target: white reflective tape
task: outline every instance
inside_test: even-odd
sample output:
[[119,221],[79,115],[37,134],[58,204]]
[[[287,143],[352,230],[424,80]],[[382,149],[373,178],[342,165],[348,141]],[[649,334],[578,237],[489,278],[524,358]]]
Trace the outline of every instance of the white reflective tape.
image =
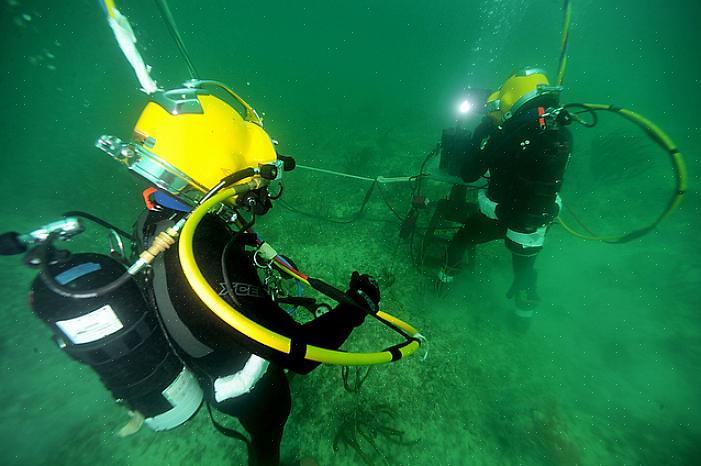
[[203,397],[203,393],[196,379],[190,370],[184,367],[180,374],[167,388],[162,391],[162,395],[166,398],[171,405],[172,409],[150,418],[145,419],[144,422],[149,428],[155,431],[162,431],[172,429],[186,422],[197,410],[201,404]]
[[268,361],[256,355],[251,355],[244,367],[240,371],[228,376],[217,378],[214,382],[215,400],[219,402],[240,396],[250,392],[254,388],[256,383],[261,379],[266,372],[269,365]]
[[487,217],[494,220],[497,220],[496,209],[498,203],[491,200],[488,197],[485,189],[480,189],[478,192],[478,201],[480,212]]
[[122,329],[124,325],[117,316],[110,305],[107,304],[89,313],[72,319],[61,321],[57,321],[56,324],[73,344],[83,344],[97,341]]
[[530,233],[523,233],[514,231],[510,229],[507,229],[506,237],[515,243],[527,247],[540,247],[544,245],[545,237],[547,226],[542,226],[534,232]]

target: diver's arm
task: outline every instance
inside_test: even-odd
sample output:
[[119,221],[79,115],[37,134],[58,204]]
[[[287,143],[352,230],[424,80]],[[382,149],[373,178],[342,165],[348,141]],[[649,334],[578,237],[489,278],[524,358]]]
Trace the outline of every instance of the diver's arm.
[[[307,344],[330,349],[338,349],[350,335],[354,328],[362,324],[365,314],[347,304],[340,304],[331,311],[305,324],[301,325],[294,337]],[[285,367],[300,374],[307,374],[317,367],[320,363],[302,359],[290,357],[286,362]]]
[[320,365],[320,363],[307,360],[300,354],[296,354],[294,348],[301,348],[305,345],[311,345],[331,349],[338,349],[350,335],[353,329],[361,323],[365,314],[359,315],[359,310],[347,304],[340,304],[327,313],[305,324],[301,324],[297,322],[273,301],[264,311],[265,317],[258,315],[248,315],[271,331],[290,338],[293,342],[291,354],[274,350],[257,342],[237,332],[232,333],[232,342],[261,357],[279,366],[301,374],[307,374]]
[[464,161],[461,167],[460,175],[464,182],[471,183],[477,181],[487,172],[488,166],[488,161],[485,153],[482,149],[482,143],[489,135],[494,128],[494,124],[489,119],[485,118],[477,127],[474,132],[467,147],[465,149]]
[[[272,329],[279,328],[280,332],[291,337],[295,342],[331,349],[338,349],[346,340],[354,329],[362,324],[367,314],[363,309],[371,307],[377,308],[380,294],[376,284],[366,275],[361,275],[354,271],[349,289],[346,294],[358,304],[358,307],[343,302],[327,313],[305,324],[299,324],[280,308],[276,318],[280,320],[276,323],[270,322]],[[294,356],[277,352],[267,354],[271,361],[300,374],[307,374],[317,367],[320,363],[306,360],[299,356]]]
[[245,284],[256,291],[255,296],[236,296],[238,311],[271,331],[291,338],[293,342],[291,354],[285,353],[271,349],[237,332],[232,333],[232,342],[240,345],[252,352],[280,366],[305,375],[320,364],[305,359],[296,350],[307,345],[312,345],[330,349],[338,349],[346,340],[354,328],[363,323],[366,313],[362,310],[369,305],[360,296],[361,291],[375,303],[379,302],[379,289],[357,273],[353,274],[347,295],[363,307],[353,306],[347,303],[340,304],[330,311],[310,322],[303,324],[297,322],[273,300],[265,291],[254,269],[241,247],[231,247],[228,259],[232,282]]

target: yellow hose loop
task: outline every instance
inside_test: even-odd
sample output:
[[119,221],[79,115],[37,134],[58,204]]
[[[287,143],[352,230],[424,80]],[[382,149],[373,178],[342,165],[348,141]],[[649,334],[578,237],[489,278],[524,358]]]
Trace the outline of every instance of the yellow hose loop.
[[383,311],[378,311],[376,314],[377,317],[398,327],[405,331],[410,335],[416,335],[418,332],[414,327],[407,323]]
[[[209,210],[225,200],[235,200],[240,194],[249,190],[255,185],[255,180],[246,184],[224,189],[196,208],[190,215],[181,232],[179,242],[179,258],[185,276],[193,290],[212,312],[234,329],[263,345],[278,351],[289,354],[292,346],[291,339],[270,330],[243,315],[222,298],[208,283],[199,268],[194,257],[193,240],[197,226]],[[410,340],[390,350],[365,353],[353,353],[317,347],[312,345],[304,345],[302,355],[305,359],[317,362],[340,365],[372,365],[392,362],[410,355],[417,351],[420,346],[419,340]],[[402,322],[407,328],[413,328]]]
[[568,224],[560,215],[557,219],[560,226],[562,226],[567,232],[576,237],[585,240],[598,241],[609,242],[613,242],[617,240],[624,235],[614,236],[604,236],[592,235],[584,233],[579,232],[573,227]]
[[313,361],[336,365],[362,366],[383,364],[393,362],[411,355],[419,349],[420,345],[419,341],[412,341],[399,349],[402,357],[396,358],[388,351],[369,353],[349,353],[312,346],[308,346],[305,358]]
[[650,225],[627,234],[612,236],[597,236],[581,233],[568,224],[558,215],[558,220],[565,230],[577,237],[588,240],[595,240],[614,243],[626,242],[639,237],[654,229],[658,224],[669,216],[682,202],[687,186],[688,175],[683,156],[669,136],[651,121],[639,114],[627,109],[608,104],[600,104],[584,103],[583,106],[592,110],[601,111],[609,111],[618,114],[632,122],[642,129],[652,140],[669,154],[674,169],[676,180],[676,190],[665,209]]

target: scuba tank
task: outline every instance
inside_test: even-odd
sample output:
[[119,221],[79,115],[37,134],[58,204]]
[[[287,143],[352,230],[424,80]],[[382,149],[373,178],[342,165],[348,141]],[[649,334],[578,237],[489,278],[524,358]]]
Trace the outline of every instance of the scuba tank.
[[[49,237],[26,255],[28,265],[40,265],[41,271],[30,285],[29,302],[36,316],[52,330],[54,342],[72,358],[91,367],[116,400],[142,415],[147,426],[156,431],[169,430],[182,424],[195,414],[203,400],[203,394],[193,374],[182,362],[171,348],[154,310],[145,299],[135,278],[117,281],[125,272],[125,266],[113,257],[94,253],[71,253],[51,248]],[[71,296],[95,289],[110,290],[89,298]]]

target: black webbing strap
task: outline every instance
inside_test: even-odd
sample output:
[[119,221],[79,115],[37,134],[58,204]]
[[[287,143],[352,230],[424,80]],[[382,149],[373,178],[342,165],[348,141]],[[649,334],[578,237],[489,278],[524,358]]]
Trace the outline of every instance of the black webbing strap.
[[290,341],[290,350],[289,355],[292,359],[301,361],[305,358],[307,350],[307,343],[300,338],[292,338]]
[[214,419],[211,407],[209,403],[205,403],[213,426],[222,434],[230,438],[236,439],[242,441],[246,444],[248,452],[249,458],[251,454],[251,444],[249,440],[246,436],[234,429],[228,428],[224,426]]
[[153,295],[159,313],[162,321],[169,334],[186,353],[195,358],[199,358],[208,355],[214,350],[198,339],[179,317],[175,306],[171,299],[170,292],[167,281],[165,262],[163,257],[158,257],[152,265],[153,275],[152,285]]
[[418,338],[410,337],[406,341],[396,345],[394,345],[383,350],[390,353],[392,357],[391,361],[394,362],[402,358],[403,356],[400,350],[415,341],[421,344],[421,342]]

